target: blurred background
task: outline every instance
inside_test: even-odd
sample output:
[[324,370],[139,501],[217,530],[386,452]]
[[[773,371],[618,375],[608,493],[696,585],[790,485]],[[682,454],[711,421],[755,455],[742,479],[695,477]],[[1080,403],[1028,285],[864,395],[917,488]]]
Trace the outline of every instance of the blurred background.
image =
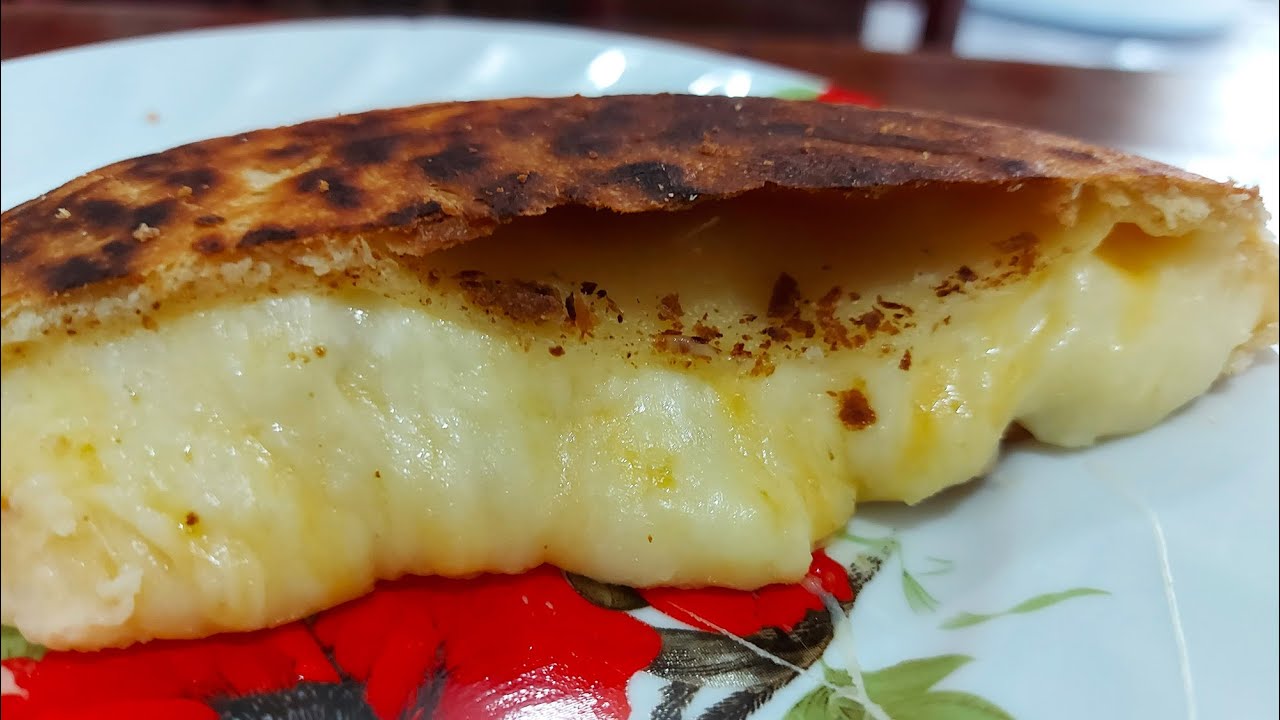
[[524,19],[663,33],[682,30],[767,33],[845,38],[871,50],[894,52],[925,51],[951,53],[963,57],[1127,70],[1165,70],[1209,64],[1265,62],[1274,67],[1278,61],[1278,0],[414,0],[134,0],[128,3],[79,0],[3,0],[5,4],[30,6],[128,4],[166,7],[191,6],[295,16],[372,14],[446,14]]

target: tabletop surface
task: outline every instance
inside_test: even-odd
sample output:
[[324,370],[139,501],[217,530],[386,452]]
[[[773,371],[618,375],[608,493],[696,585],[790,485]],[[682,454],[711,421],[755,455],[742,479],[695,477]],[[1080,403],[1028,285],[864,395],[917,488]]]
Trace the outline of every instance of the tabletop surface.
[[[1209,175],[1262,186],[1265,195],[1275,198],[1278,137],[1275,68],[1248,62],[1214,64],[1180,72],[1133,72],[966,59],[944,54],[895,54],[871,52],[844,38],[649,29],[648,34],[771,62],[825,76],[837,84],[869,93],[892,105],[932,109],[994,119],[1066,134],[1094,142],[1144,153]],[[0,56],[6,59],[74,45],[169,31],[281,19],[255,10],[104,3],[88,5],[0,5]]]

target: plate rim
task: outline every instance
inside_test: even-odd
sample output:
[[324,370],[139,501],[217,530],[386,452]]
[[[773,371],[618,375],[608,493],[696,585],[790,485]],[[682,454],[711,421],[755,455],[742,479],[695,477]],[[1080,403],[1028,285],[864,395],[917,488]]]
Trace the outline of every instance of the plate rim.
[[711,62],[734,62],[753,72],[766,72],[793,78],[798,85],[826,86],[831,80],[818,74],[766,61],[703,47],[685,42],[630,32],[546,22],[443,15],[397,16],[380,15],[367,17],[352,16],[287,19],[177,30],[104,40],[74,46],[43,51],[0,61],[0,70],[25,67],[46,62],[104,53],[147,49],[152,46],[185,40],[214,41],[233,36],[288,34],[302,32],[368,31],[442,29],[536,37],[552,41],[567,40],[625,44],[638,50],[696,57]]

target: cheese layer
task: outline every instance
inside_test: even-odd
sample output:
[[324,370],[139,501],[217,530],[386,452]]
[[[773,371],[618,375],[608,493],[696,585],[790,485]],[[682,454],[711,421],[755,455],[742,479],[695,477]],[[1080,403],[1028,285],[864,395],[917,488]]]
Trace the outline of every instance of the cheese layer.
[[[907,212],[921,196],[879,200],[849,219],[823,207],[806,208],[799,224],[777,224],[777,208],[716,207],[631,224],[597,216],[551,219],[439,255],[428,268],[383,263],[376,284],[365,277],[326,290],[298,287],[161,314],[145,327],[64,339],[5,359],[3,389],[3,619],[34,641],[58,647],[95,647],[154,637],[189,637],[285,622],[359,595],[376,580],[406,574],[516,572],[547,562],[613,583],[753,586],[802,576],[813,544],[846,523],[857,500],[918,500],[985,471],[1010,423],[1018,422],[1043,441],[1074,447],[1147,427],[1206,389],[1271,311],[1259,271],[1227,241],[1194,232],[1159,238],[1110,208],[1081,211],[1067,229],[1036,190],[984,212],[985,194],[927,197],[931,215]],[[538,301],[549,293],[575,306],[572,320]],[[593,232],[617,233],[603,244]]]

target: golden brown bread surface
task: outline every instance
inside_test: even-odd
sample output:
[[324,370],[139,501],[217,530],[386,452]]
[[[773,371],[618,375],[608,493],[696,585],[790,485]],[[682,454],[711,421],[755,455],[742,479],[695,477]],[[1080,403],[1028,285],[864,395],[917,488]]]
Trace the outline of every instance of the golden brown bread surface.
[[[216,287],[247,282],[245,258],[268,259],[350,255],[353,237],[377,229],[387,252],[417,256],[487,234],[498,224],[565,205],[582,205],[624,213],[679,208],[768,186],[799,190],[875,188],[931,183],[1005,183],[1045,178],[1071,184],[1100,179],[1159,191],[1172,186],[1200,194],[1251,193],[1208,181],[1150,161],[1054,136],[983,122],[919,113],[768,99],[662,95],[589,98],[520,99],[428,105],[346,116],[204,141],[110,165],[2,214],[3,342],[26,341],[54,327],[70,329],[162,302],[206,280]],[[112,295],[116,301],[104,304],[93,299]]]

